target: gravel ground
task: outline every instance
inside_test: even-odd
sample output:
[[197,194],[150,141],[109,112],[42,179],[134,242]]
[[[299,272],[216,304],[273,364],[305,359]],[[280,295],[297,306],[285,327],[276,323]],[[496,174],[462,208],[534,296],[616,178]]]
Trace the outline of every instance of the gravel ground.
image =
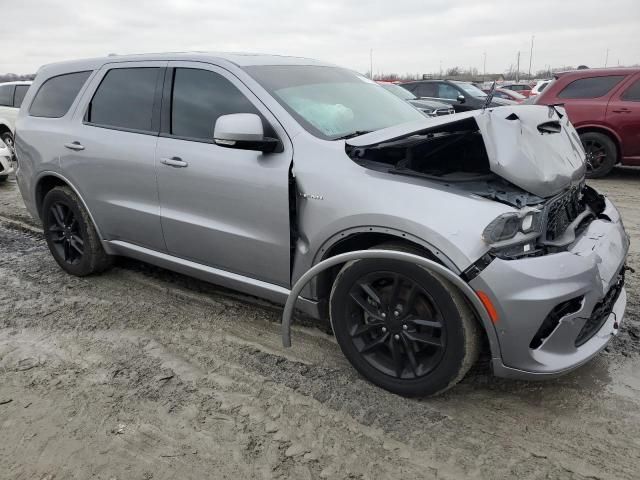
[[[312,326],[295,328],[293,349],[280,348],[279,308],[256,302],[202,282],[134,261],[119,260],[116,268],[100,276],[81,279],[65,275],[51,258],[37,224],[26,213],[14,180],[0,186],[0,479],[133,479],[273,478],[578,479],[637,479],[640,469],[640,307],[638,301],[638,274],[628,276],[628,311],[619,335],[599,357],[577,371],[556,380],[538,383],[508,381],[494,378],[481,363],[454,389],[434,399],[407,400],[369,385],[350,368],[332,338]],[[611,177],[591,184],[610,195],[619,206],[632,239],[637,238],[640,225],[640,170],[617,169]],[[628,264],[640,270],[638,247],[634,242]]]

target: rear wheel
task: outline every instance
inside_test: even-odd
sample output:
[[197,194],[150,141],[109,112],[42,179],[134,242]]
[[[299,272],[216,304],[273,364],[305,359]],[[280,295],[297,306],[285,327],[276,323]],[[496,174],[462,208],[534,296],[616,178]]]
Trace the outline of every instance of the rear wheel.
[[344,354],[356,369],[371,382],[392,392],[407,396],[425,396],[440,393],[457,383],[477,359],[481,337],[478,325],[461,293],[447,281],[423,268],[404,261],[366,259],[348,262],[335,279],[330,301],[332,325],[338,342]]
[[42,217],[45,237],[50,250],[54,258],[61,268],[72,275],[83,276],[100,272],[111,266],[112,260],[104,251],[92,222],[86,210],[74,192],[69,187],[56,187],[47,193],[43,202]]
[[587,132],[580,135],[580,136],[586,156],[586,178],[598,178],[603,177],[610,173],[614,166],[617,160],[617,149],[615,143],[605,134],[594,132]]

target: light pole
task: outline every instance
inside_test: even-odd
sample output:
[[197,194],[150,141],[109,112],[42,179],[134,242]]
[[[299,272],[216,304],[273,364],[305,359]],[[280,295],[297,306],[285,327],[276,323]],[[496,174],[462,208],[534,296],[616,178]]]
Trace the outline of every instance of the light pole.
[[520,57],[520,51],[518,51],[517,54],[517,60],[516,77],[516,82],[519,82],[519,75]]
[[529,75],[529,80],[531,80],[532,62],[532,60],[534,41],[535,35],[532,35],[531,39],[530,58],[529,66],[529,70],[528,77]]
[[606,50],[606,54],[604,66],[606,68],[608,63],[609,49],[608,47]]
[[485,82],[486,72],[486,59],[487,57],[486,50],[483,55],[484,56],[483,63],[483,83]]
[[373,79],[373,49],[370,49],[370,79],[374,80]]

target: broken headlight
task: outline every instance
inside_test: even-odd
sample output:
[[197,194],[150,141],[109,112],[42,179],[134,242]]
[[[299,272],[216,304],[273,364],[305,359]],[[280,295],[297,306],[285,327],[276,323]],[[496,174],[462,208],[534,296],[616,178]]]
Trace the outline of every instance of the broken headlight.
[[484,241],[495,247],[500,247],[510,245],[514,243],[522,243],[530,241],[538,236],[541,230],[542,222],[542,214],[538,209],[526,208],[518,212],[508,213],[501,215],[491,222],[484,230],[482,236]]

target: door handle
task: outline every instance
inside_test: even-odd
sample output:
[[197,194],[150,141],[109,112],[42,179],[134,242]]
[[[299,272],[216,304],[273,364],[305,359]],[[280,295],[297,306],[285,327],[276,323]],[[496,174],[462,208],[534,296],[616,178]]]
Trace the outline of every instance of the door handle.
[[174,157],[170,158],[161,158],[160,162],[163,164],[174,167],[175,168],[183,168],[188,166],[187,162],[178,157]]
[[612,110],[612,112],[617,113],[630,113],[631,111],[630,109],[626,108],[619,108],[621,109],[616,109]]
[[64,147],[76,151],[80,151],[85,149],[86,148],[77,141],[75,141],[73,142],[64,144]]

